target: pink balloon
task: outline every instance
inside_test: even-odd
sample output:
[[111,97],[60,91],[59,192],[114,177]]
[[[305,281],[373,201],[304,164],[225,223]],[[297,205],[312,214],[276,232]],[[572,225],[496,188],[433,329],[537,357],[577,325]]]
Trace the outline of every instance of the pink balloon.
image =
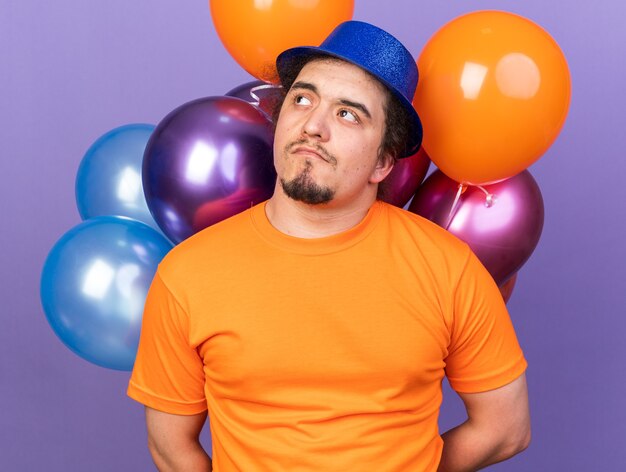
[[467,243],[494,278],[498,285],[502,285],[520,269],[530,256],[538,243],[543,228],[544,214],[543,200],[537,183],[527,170],[509,179],[482,187],[466,186],[456,202],[459,184],[437,170],[425,181],[414,197],[409,210],[438,224]]
[[499,286],[499,289],[505,302],[507,304],[514,290],[516,284],[517,278],[517,273],[512,276],[505,282]]
[[409,157],[398,160],[391,172],[382,184],[384,188],[384,195],[381,199],[386,202],[399,207],[404,207],[415,193],[420,184],[426,175],[431,162],[429,157],[422,147],[418,152]]

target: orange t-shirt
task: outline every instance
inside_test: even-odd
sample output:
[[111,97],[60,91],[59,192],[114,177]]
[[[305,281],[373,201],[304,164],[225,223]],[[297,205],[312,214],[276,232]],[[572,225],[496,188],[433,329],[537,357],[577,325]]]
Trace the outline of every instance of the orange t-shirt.
[[213,466],[215,471],[436,471],[443,447],[436,423],[442,398],[441,383],[445,372],[452,387],[461,392],[479,392],[501,387],[525,372],[526,364],[499,290],[465,243],[425,219],[377,201],[359,225],[340,234],[318,239],[301,239],[286,235],[271,227],[262,204],[199,233],[174,248],[160,265],[146,301],[140,344],[127,394],[141,403],[169,413],[186,415],[209,411],[213,445]]

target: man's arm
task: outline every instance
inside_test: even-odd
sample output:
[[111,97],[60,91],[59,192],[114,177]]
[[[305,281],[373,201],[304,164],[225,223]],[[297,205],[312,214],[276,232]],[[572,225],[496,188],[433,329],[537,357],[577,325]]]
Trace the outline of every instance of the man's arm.
[[148,433],[148,446],[155,464],[160,472],[207,472],[212,471],[211,459],[202,447],[199,441],[199,436],[207,416],[206,412],[187,416],[170,414],[146,407],[146,421]]
[[479,470],[487,466],[507,459],[527,448],[531,437],[527,386],[525,375],[521,376],[509,384],[497,389],[480,393],[458,393],[465,405],[468,415],[467,421],[443,434],[444,446],[438,472],[467,472]]

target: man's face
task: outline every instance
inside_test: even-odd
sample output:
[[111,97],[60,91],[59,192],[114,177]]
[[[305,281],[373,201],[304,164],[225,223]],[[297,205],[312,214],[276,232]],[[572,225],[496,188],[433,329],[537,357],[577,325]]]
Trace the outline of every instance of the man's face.
[[389,169],[382,169],[379,160],[379,151],[383,137],[385,124],[384,107],[386,96],[383,86],[358,67],[342,61],[322,59],[310,61],[303,67],[286,96],[276,126],[274,146],[274,160],[281,189],[288,197],[309,204],[325,204],[339,206],[343,203],[352,201],[366,192],[376,194],[377,183],[385,177]]

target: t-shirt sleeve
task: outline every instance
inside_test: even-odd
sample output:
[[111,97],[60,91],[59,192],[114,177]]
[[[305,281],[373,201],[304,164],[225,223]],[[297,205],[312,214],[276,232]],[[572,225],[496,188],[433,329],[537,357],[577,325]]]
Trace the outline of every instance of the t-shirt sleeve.
[[201,413],[207,409],[204,391],[204,380],[203,362],[196,349],[191,346],[189,340],[189,320],[188,315],[167,287],[157,271],[149,290],[144,309],[140,339],[136,359],[127,392],[128,396],[149,407],[172,414],[189,415]]
[[446,360],[446,374],[453,389],[463,393],[474,393],[496,389],[513,381],[526,370],[527,364],[519,344],[503,298],[493,279],[471,250],[455,291],[453,303],[454,314],[451,330],[451,339]]

